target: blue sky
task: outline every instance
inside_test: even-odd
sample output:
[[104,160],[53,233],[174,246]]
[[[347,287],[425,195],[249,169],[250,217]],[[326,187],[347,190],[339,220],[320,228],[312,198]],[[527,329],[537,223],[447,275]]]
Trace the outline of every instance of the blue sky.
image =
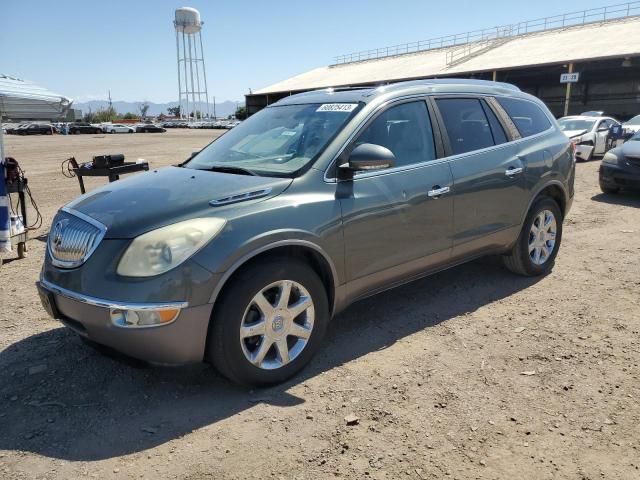
[[215,95],[216,101],[241,100],[249,88],[258,89],[310,69],[331,63],[335,55],[418,40],[617,3],[613,0],[515,1],[448,1],[440,2],[413,0],[351,1],[344,0],[300,1],[283,0],[257,1],[240,0],[230,1],[199,0],[180,2],[166,0],[0,0],[0,72],[35,81],[50,89],[78,100],[105,99],[109,88],[114,100],[167,102],[177,99],[177,76],[173,12],[176,7],[191,6],[200,10],[204,23],[203,38],[210,96]]

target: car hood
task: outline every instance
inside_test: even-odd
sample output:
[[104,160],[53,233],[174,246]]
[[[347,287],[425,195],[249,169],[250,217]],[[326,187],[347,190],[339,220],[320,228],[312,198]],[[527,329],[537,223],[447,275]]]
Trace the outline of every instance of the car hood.
[[572,138],[587,133],[587,130],[566,130],[568,131],[563,131],[563,132],[567,137]]
[[[293,179],[240,175],[175,167],[167,167],[108,184],[73,201],[67,207],[95,219],[107,227],[105,238],[132,238],[151,230],[187,219],[208,216],[226,217],[231,209],[242,202],[258,202],[277,195],[285,190],[291,183]],[[258,198],[238,198],[232,203],[228,202],[230,196],[262,191]],[[209,202],[222,199],[219,206],[212,206]]]
[[622,154],[626,157],[640,158],[640,140],[629,140],[623,144],[622,149]]

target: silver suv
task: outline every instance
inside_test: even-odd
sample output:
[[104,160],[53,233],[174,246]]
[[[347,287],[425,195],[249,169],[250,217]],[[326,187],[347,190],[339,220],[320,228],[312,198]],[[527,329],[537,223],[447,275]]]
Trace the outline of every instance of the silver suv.
[[402,83],[376,88],[322,90],[291,96],[265,108],[181,164],[110,184],[83,196],[61,209],[53,221],[38,289],[47,311],[85,338],[148,361],[169,364],[208,360],[230,379],[244,384],[265,385],[283,381],[300,370],[319,349],[330,318],[358,299],[487,254],[503,255],[507,268],[521,275],[541,275],[550,271],[560,247],[563,220],[572,204],[575,160],[570,142],[542,102],[508,84],[466,80],[436,80]]

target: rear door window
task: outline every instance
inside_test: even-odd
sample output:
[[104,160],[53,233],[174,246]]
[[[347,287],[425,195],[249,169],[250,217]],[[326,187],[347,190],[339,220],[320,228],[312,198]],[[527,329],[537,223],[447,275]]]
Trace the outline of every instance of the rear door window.
[[[471,98],[442,98],[435,100],[442,117],[449,140],[453,155],[461,154],[472,151],[490,147],[496,144],[488,118],[479,99]],[[496,135],[499,136],[499,130]],[[504,136],[504,130],[501,135]]]
[[539,106],[532,102],[520,99],[503,97],[496,97],[496,99],[513,121],[522,137],[528,137],[545,131],[551,127],[551,122]]

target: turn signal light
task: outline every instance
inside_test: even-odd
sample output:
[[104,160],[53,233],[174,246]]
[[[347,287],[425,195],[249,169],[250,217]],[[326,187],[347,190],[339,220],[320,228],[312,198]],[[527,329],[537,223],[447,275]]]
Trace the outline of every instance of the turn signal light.
[[145,327],[167,324],[173,321],[178,317],[180,310],[176,309],[150,310],[117,310],[111,310],[111,320],[116,326],[128,328]]

